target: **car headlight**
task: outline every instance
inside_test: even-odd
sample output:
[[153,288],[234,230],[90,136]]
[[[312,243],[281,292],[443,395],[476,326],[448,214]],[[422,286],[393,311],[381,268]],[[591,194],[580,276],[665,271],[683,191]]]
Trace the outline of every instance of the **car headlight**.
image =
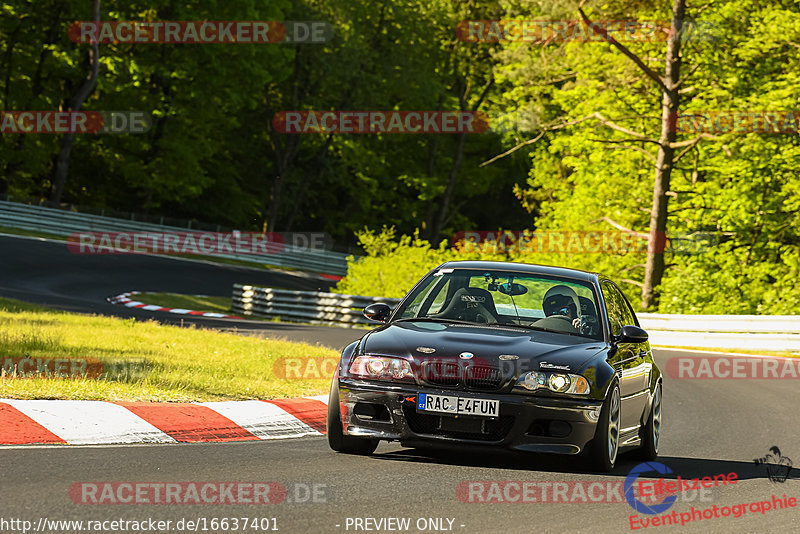
[[555,392],[582,395],[588,395],[590,392],[590,387],[588,381],[583,376],[565,373],[554,373],[531,371],[521,375],[517,381],[517,386],[531,391],[535,391],[539,389],[548,389]]
[[407,360],[400,358],[377,356],[358,356],[352,362],[349,369],[349,374],[356,377],[380,380],[399,380],[414,381],[414,375],[410,364]]

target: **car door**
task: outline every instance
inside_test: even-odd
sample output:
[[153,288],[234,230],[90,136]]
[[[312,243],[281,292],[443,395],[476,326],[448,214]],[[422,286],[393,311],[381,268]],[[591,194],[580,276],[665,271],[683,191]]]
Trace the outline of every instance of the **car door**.
[[[647,356],[647,348],[638,343],[617,343],[617,349],[609,361],[614,368],[619,380],[622,407],[621,414],[623,430],[632,428],[642,423],[641,419],[648,401],[647,390],[652,365]],[[622,326],[629,325],[639,325],[627,300],[617,286],[609,281],[603,281],[602,289],[612,335],[619,336]]]

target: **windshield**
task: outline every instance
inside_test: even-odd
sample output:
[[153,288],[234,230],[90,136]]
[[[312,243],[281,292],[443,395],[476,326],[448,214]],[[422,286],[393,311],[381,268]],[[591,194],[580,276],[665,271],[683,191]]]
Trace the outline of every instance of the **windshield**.
[[429,276],[414,289],[396,315],[396,319],[411,320],[420,318],[487,325],[501,325],[602,339],[602,330],[598,312],[597,299],[592,285],[588,282],[509,271],[484,271],[460,269],[442,269]]

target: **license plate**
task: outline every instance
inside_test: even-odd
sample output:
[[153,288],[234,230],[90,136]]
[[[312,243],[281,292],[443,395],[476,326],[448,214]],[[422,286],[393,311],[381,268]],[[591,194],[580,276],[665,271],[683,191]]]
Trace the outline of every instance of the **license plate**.
[[426,394],[418,394],[417,411],[434,412],[452,415],[467,415],[485,417],[497,417],[499,414],[499,401],[495,400]]

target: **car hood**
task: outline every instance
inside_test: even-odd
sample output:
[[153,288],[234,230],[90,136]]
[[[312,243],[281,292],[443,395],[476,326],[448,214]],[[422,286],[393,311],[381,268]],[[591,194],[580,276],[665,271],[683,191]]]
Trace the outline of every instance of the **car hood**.
[[361,353],[380,355],[398,356],[417,361],[432,359],[458,360],[462,353],[473,353],[471,359],[476,365],[483,364],[493,367],[506,366],[515,362],[530,370],[556,370],[580,372],[585,363],[605,348],[604,342],[570,335],[510,328],[444,323],[403,321],[391,323],[366,335],[361,344]]

